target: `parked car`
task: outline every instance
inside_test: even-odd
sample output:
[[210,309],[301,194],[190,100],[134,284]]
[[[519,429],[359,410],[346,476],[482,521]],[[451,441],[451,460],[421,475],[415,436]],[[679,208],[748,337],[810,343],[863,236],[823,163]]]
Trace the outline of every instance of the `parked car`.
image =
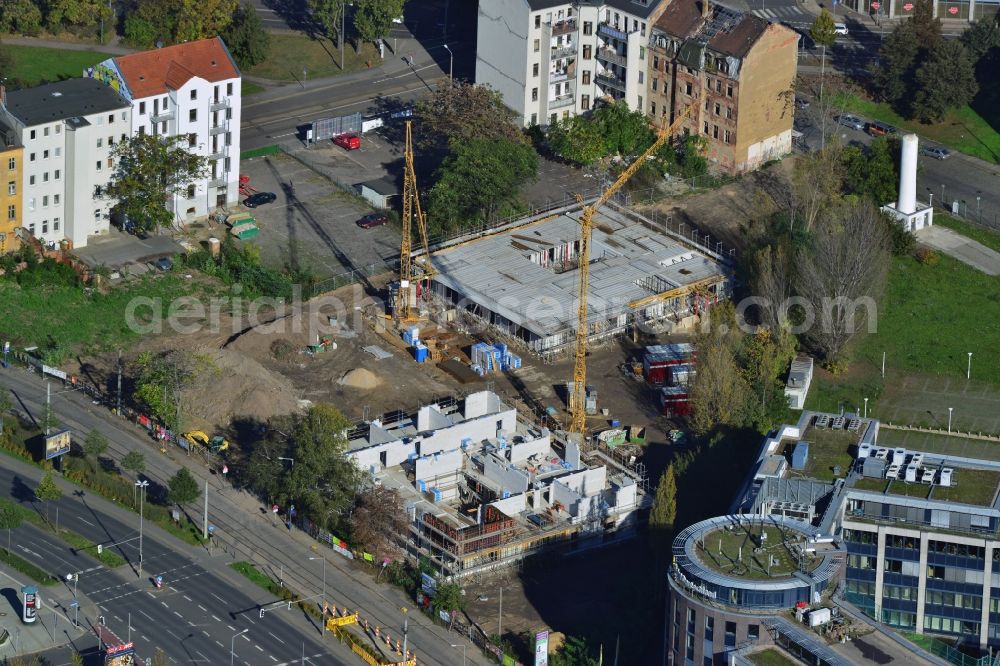
[[357,225],[364,229],[369,229],[377,226],[381,226],[388,223],[388,216],[384,213],[372,213],[364,216],[357,220]]
[[865,130],[866,124],[864,120],[854,115],[848,114],[839,114],[836,119],[839,124],[846,127],[861,131]]
[[264,204],[273,203],[276,199],[276,194],[269,192],[256,192],[245,199],[243,203],[247,208],[254,208]]
[[350,134],[345,134],[343,135],[339,135],[333,138],[334,144],[343,148],[349,151],[359,149],[361,144],[361,140],[358,136]]
[[158,269],[162,271],[168,271],[172,269],[173,265],[173,261],[168,257],[161,257],[154,262],[154,266]]
[[836,35],[841,35],[845,36],[849,34],[848,28],[845,23],[840,22],[836,22],[834,31]]
[[943,147],[931,147],[930,146],[921,148],[921,154],[940,160],[946,159],[950,157],[951,152]]
[[148,236],[144,229],[136,225],[134,220],[130,218],[127,214],[119,212],[113,212],[111,216],[111,225],[116,227],[126,233],[134,235],[141,239],[146,239]]
[[865,128],[865,132],[874,137],[884,136],[897,133],[897,129],[892,126],[878,121],[871,121],[866,124]]

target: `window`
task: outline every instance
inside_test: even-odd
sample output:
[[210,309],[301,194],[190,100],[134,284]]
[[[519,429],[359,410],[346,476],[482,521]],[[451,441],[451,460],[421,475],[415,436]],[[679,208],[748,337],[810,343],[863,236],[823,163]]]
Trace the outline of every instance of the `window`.
[[539,14],[534,16],[534,26],[536,29],[541,27],[541,15]]
[[690,82],[686,83],[685,84],[685,93],[690,96],[692,93],[692,85]]
[[709,133],[709,126],[708,122],[704,122],[704,126],[703,130],[706,135]]
[[56,147],[54,150],[54,156],[56,157],[60,157],[61,155],[61,147]]
[[35,175],[30,175],[29,178],[29,185],[34,185],[35,183]]
[[49,196],[45,194],[42,198],[42,204],[43,208],[47,208],[49,204]]
[[30,223],[28,229],[29,229],[29,233],[33,236],[35,235],[36,228],[34,223]]
[[109,148],[114,146],[114,136],[109,136],[108,139],[107,143],[109,147]]
[[685,647],[686,659],[689,661],[693,660],[694,656],[694,636],[690,634],[686,636],[685,643]]
[[537,125],[537,113],[532,113],[531,116],[531,125]]
[[640,95],[638,98],[636,109],[640,111],[642,110],[643,106],[643,97]]
[[96,171],[100,172],[102,169],[102,163],[99,159],[97,162],[96,160]]
[[190,133],[188,136],[188,146],[190,147],[194,147],[196,146],[197,138],[197,134],[195,133]]
[[593,34],[593,26],[592,22],[586,21],[583,24],[583,35],[589,36]]
[[49,157],[49,150],[44,150],[43,153],[43,159],[48,159]]
[[139,136],[141,136],[145,135],[145,126],[139,126],[138,131]]
[[192,89],[190,92],[190,99],[192,100],[196,100],[197,98],[197,89]]
[[540,39],[534,39],[533,44],[533,51],[537,53],[538,52],[540,51]]
[[717,101],[714,106],[714,111],[715,115],[720,115],[721,113],[721,106]]
[[220,97],[220,87],[219,85],[215,85],[213,89],[213,100],[217,102],[219,101]]
[[719,136],[719,129],[718,125],[713,125],[713,138],[718,140]]
[[591,70],[584,70],[582,73],[582,85],[590,85],[591,81]]
[[57,217],[53,219],[53,230],[55,231],[59,231],[60,227],[60,218]]
[[651,87],[652,91],[656,92],[658,89],[658,79],[654,77],[651,81]]
[[100,219],[101,215],[101,210],[99,209],[95,209],[94,214],[95,219]]
[[60,181],[61,174],[61,170],[55,170],[54,173],[54,180],[58,181],[59,179]]
[[226,92],[227,96],[231,96],[233,93],[233,86],[232,82],[228,82],[226,86]]
[[736,643],[736,622],[725,622],[725,647],[734,647]]
[[705,619],[705,627],[704,640],[710,642],[714,639],[714,618],[706,614]]
[[533,77],[538,77],[539,73],[539,63],[534,63],[532,69]]
[[16,168],[16,158],[9,158],[8,163],[8,169],[11,170],[15,170]]
[[43,183],[48,182],[49,180],[49,172],[44,172],[43,175],[43,180],[42,178]]
[[113,166],[114,162],[113,163],[113,158],[109,157],[108,159],[107,157],[107,166],[109,169],[114,167]]
[[638,75],[638,82],[640,85],[644,83],[644,72],[639,70]]
[[192,200],[195,196],[195,184],[194,186],[193,184],[188,186],[187,191],[187,198]]
[[7,212],[7,220],[16,220],[16,204],[9,204]]
[[60,194],[56,194],[54,195],[53,196],[53,205],[57,207],[60,203]]
[[97,148],[102,148],[103,146],[103,140],[102,138],[98,138],[97,141]]
[[722,84],[721,79],[717,79],[716,82],[716,92],[721,93],[722,88]]
[[725,130],[724,135],[724,142],[727,144],[731,143],[731,134],[730,130]]
[[34,211],[36,208],[36,199],[32,197],[32,198],[29,199],[29,211]]
[[232,118],[232,109],[227,107],[225,111],[225,119],[227,120],[231,120]]
[[655,102],[651,102],[650,111],[650,115],[654,117],[655,117],[656,113],[656,106]]
[[146,111],[146,103],[144,102],[140,102],[139,107],[139,111],[140,115],[145,115]]
[[538,100],[538,88],[532,88],[531,94],[531,98],[533,102]]
[[43,127],[43,136],[49,136],[49,127],[45,127],[44,129]]
[[583,45],[583,60],[590,60],[592,56],[592,45]]
[[733,87],[730,83],[730,85],[727,85],[727,97],[732,97],[733,95]]
[[43,235],[48,233],[48,220],[43,220],[42,225],[42,233]]
[[33,140],[36,138],[36,130],[32,129],[30,132],[30,139]]
[[16,193],[16,182],[14,181],[9,181],[8,184],[8,195],[15,195]]
[[639,59],[641,60],[645,60],[645,56],[646,48],[640,45],[639,50]]
[[30,153],[29,157],[29,161],[33,163],[36,159],[36,154],[34,153]]
[[581,95],[581,109],[585,111],[590,110],[590,95]]
[[189,121],[192,122],[196,122],[197,120],[197,110],[192,108],[189,112]]
[[113,124],[114,122],[114,115],[113,113],[108,115],[108,122],[109,124]]
[[727,110],[726,114],[727,118],[732,119],[733,117],[733,108],[727,106]]
[[551,113],[550,116],[550,124],[554,124],[557,122],[558,116],[557,118],[557,113]]
[[758,624],[749,624],[748,627],[748,640],[754,641],[758,641],[760,637],[760,628]]

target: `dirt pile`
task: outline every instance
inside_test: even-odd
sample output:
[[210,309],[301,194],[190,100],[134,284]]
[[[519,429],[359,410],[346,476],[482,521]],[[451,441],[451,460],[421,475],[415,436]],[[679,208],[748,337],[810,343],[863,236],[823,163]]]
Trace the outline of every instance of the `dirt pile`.
[[355,368],[344,374],[338,382],[340,385],[361,390],[371,390],[377,387],[381,382],[378,376],[364,368]]

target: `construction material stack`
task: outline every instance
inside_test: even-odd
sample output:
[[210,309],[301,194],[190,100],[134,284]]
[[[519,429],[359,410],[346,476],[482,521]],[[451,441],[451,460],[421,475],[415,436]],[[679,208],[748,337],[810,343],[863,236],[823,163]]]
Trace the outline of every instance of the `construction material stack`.
[[516,370],[521,368],[522,362],[520,357],[510,352],[507,345],[503,343],[497,343],[493,345],[483,342],[472,345],[471,352],[472,369],[481,376],[500,371]]
[[643,373],[647,382],[655,386],[662,385],[687,385],[693,377],[697,356],[694,346],[689,343],[674,343],[672,344],[658,345],[647,347],[643,362]]

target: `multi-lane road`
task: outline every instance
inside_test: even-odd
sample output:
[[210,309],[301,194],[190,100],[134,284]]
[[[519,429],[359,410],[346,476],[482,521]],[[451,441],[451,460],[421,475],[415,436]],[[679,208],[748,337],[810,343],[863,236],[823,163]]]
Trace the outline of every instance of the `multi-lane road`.
[[[280,575],[291,588],[301,593],[318,594],[326,582],[330,603],[359,610],[366,619],[401,638],[405,620],[408,627],[408,640],[423,664],[442,666],[455,663],[457,650],[450,646],[463,643],[462,636],[445,631],[417,613],[408,611],[413,605],[399,589],[377,583],[340,557],[299,532],[288,530],[270,515],[262,513],[260,503],[246,492],[238,491],[204,469],[191,468],[201,483],[209,482],[209,521],[216,526],[217,540],[241,559],[252,559],[275,578]],[[253,615],[260,600],[245,596],[231,597],[218,591],[228,586],[223,582],[201,583],[213,572],[199,573],[204,566],[178,543],[146,552],[147,569],[176,570],[178,577],[198,573],[171,586],[167,575],[169,599],[150,598],[148,586],[122,598],[124,603],[141,602],[141,608],[168,602],[167,615],[201,614],[199,603],[211,612],[208,620],[189,620],[195,623],[215,623],[212,614],[225,621],[231,612],[250,608]],[[53,396],[53,409],[62,423],[80,436],[97,427],[110,439],[109,456],[119,461],[129,450],[140,450],[146,454],[146,478],[165,487],[180,465],[159,452],[143,431],[116,418],[76,391]],[[12,389],[17,409],[37,415],[45,399],[45,384],[35,375],[13,368],[0,371],[0,384]],[[221,627],[198,627],[196,632],[223,633],[191,638],[202,652],[209,651],[232,624],[237,630],[259,619],[251,616],[245,625],[233,624],[232,618]],[[132,516],[132,523],[111,530],[115,536],[101,537],[103,526],[81,528],[79,532],[97,541],[116,540],[134,535],[137,522]],[[282,645],[265,633],[258,644],[280,663],[288,660],[278,646]],[[95,600],[109,601],[121,593],[98,591],[116,586],[113,581],[95,589]],[[474,648],[467,643],[468,664],[484,663]],[[201,598],[198,590],[212,591],[230,603],[226,606],[213,597]],[[278,633],[287,644],[298,647],[293,657],[301,653],[301,643]],[[184,659],[187,654],[174,645],[174,659]],[[326,555],[327,566],[315,558]],[[266,661],[250,663],[277,663],[265,655]],[[130,572],[113,573],[128,578]],[[184,594],[194,600],[193,605],[184,598]]]

